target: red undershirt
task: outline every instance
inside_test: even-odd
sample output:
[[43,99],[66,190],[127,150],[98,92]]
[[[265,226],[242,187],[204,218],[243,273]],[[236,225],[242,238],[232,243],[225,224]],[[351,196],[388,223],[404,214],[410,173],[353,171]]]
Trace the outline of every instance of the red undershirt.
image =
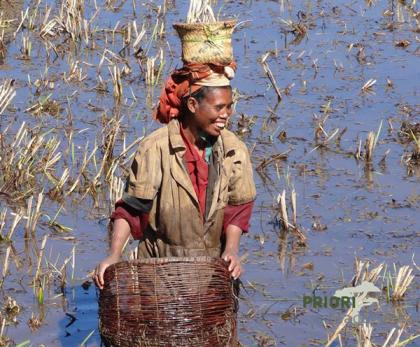
[[[208,181],[208,164],[204,158],[205,150],[202,157],[195,148],[189,141],[180,127],[182,137],[186,146],[186,151],[184,155],[184,160],[200,206],[200,211],[204,217],[206,206],[206,193]],[[129,206],[124,201],[120,200],[115,204],[115,210],[111,216],[111,221],[118,219],[125,219],[130,226],[131,232],[134,239],[141,239],[144,231],[148,224],[148,213],[137,211]],[[223,231],[225,231],[228,225],[231,224],[239,227],[243,232],[247,232],[249,227],[249,221],[252,213],[253,201],[239,205],[232,205],[228,204],[225,208],[224,213],[224,222]]]

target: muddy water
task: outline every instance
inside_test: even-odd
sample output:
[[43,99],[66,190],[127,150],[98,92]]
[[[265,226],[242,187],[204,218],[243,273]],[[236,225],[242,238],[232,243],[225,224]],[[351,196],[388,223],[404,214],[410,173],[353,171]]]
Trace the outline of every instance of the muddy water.
[[[406,2],[390,1],[375,2],[309,1],[276,1],[224,2],[222,12],[229,16],[239,15],[242,22],[235,34],[234,49],[239,68],[234,83],[240,95],[231,124],[249,146],[256,169],[265,160],[271,161],[255,172],[258,194],[250,233],[243,237],[242,251],[246,256],[243,297],[239,320],[241,341],[248,346],[299,346],[322,345],[335,330],[346,312],[340,309],[303,307],[303,295],[332,296],[337,289],[347,286],[353,277],[355,257],[371,261],[374,266],[384,261],[392,275],[395,266],[419,264],[420,209],[419,168],[403,163],[415,146],[398,133],[403,122],[420,123],[419,7]],[[23,121],[61,140],[60,149],[63,154],[54,173],[60,178],[65,167],[71,167],[70,177],[76,177],[86,145],[90,152],[95,142],[102,143],[102,128],[105,120],[123,117],[114,152],[117,156],[126,145],[157,127],[150,117],[152,103],[156,101],[162,80],[153,88],[145,85],[145,62],[134,57],[132,47],[123,51],[122,34],[110,32],[120,21],[117,30],[135,19],[139,30],[145,23],[146,35],[141,44],[144,56],[153,57],[163,48],[165,59],[163,75],[179,64],[179,44],[169,24],[183,19],[187,9],[186,1],[166,2],[166,16],[159,16],[166,24],[165,36],[151,40],[160,2],[136,2],[134,12],[132,3],[102,2],[85,2],[84,17],[90,20],[98,7],[99,12],[90,22],[91,38],[74,44],[63,31],[49,39],[54,48],[38,36],[47,6],[52,6],[51,19],[59,13],[60,3],[41,1],[32,30],[28,20],[7,46],[6,58],[0,68],[0,81],[13,77],[17,94],[0,119],[1,130],[11,129],[4,141],[10,142]],[[87,341],[87,346],[99,346],[95,288],[81,286],[97,262],[105,256],[107,247],[106,220],[110,210],[109,196],[104,183],[96,199],[76,193],[61,201],[45,198],[35,240],[25,245],[23,224],[19,225],[12,239],[21,268],[12,260],[2,295],[13,297],[21,307],[16,325],[9,324],[3,332],[17,343],[27,340],[34,346],[77,346],[93,332]],[[397,305],[388,303],[383,295],[379,304],[361,311],[361,319],[374,325],[373,341],[381,345],[389,329],[405,327],[403,338],[420,333],[418,270],[414,270],[416,276],[403,301]],[[66,288],[62,293],[56,280],[47,286],[43,305],[39,305],[31,287],[33,269],[36,265],[35,249],[39,248],[43,234],[49,234],[44,259],[59,266],[74,252],[76,260],[68,263]],[[280,233],[277,198],[285,188],[288,202],[293,187],[297,194],[297,223],[308,239],[307,247],[299,247],[295,235]],[[123,69],[124,61],[111,56],[98,68],[105,48],[123,56],[132,72],[122,78],[124,98],[119,105],[113,99],[111,78],[108,67],[113,62]],[[371,165],[353,157],[361,140],[362,146],[369,132],[381,128]],[[45,110],[37,114],[24,111],[47,95],[61,106],[57,112]],[[272,52],[267,62],[282,93],[280,102],[260,63],[262,55]],[[349,324],[341,334],[344,346],[356,346],[352,330],[356,325]],[[52,230],[45,215],[53,217],[61,207],[56,221],[72,230],[67,232]],[[22,37],[29,37],[32,43],[31,59],[22,59]],[[27,323],[33,312],[43,323],[32,332]],[[34,192],[51,190],[51,182],[40,178]],[[306,27],[306,34],[298,37],[286,20]],[[323,119],[324,134],[316,141],[317,119]],[[98,71],[107,87],[107,91],[98,93]],[[241,118],[252,120],[248,132],[238,125]],[[70,74],[77,60],[82,78]],[[377,80],[370,90],[361,91],[369,79]],[[336,130],[340,133],[346,128],[340,140],[336,136],[324,143]],[[13,208],[11,200],[1,199],[2,207]],[[286,159],[271,160],[272,156],[285,152]],[[36,80],[54,82],[37,88]],[[27,2],[22,7],[36,8],[37,3]],[[115,175],[123,177],[125,172],[119,167]],[[6,247],[0,249],[2,267]],[[378,286],[387,287],[387,280],[381,279]],[[70,128],[74,133],[69,141]]]

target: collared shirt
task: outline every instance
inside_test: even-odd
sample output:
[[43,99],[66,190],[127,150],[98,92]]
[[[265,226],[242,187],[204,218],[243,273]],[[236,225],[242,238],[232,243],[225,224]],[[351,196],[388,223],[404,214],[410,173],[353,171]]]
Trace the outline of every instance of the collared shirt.
[[[200,209],[204,219],[206,208],[206,200],[209,170],[209,160],[208,151],[204,150],[202,158],[198,152],[186,137],[182,127],[180,127],[180,132],[186,146],[186,151],[184,155],[184,161],[199,201]],[[141,239],[144,231],[148,223],[148,215],[151,205],[148,200],[144,201],[133,202],[126,198],[123,200],[119,200],[115,206],[115,210],[111,216],[111,220],[122,218],[126,220],[130,225],[131,233],[134,239]],[[237,226],[244,232],[248,232],[249,226],[249,221],[251,217],[254,202],[252,201],[247,203],[238,205],[226,205],[224,213],[223,231],[225,231],[229,224]],[[208,141],[206,149],[213,147],[214,141]]]
[[[173,119],[167,126],[156,131],[143,140],[133,162],[126,190],[126,194],[139,199],[153,201],[147,224],[147,230],[155,231],[155,235],[145,231],[144,212],[134,213],[137,221],[129,223],[135,238],[142,238],[144,256],[181,256],[205,254],[216,256],[220,250],[220,239],[223,228],[230,224],[235,224],[235,214],[241,221],[238,226],[246,231],[252,210],[252,203],[255,198],[255,188],[252,177],[252,170],[245,145],[232,133],[225,129],[217,139],[213,151],[216,167],[216,179],[208,203],[199,197],[206,191],[205,174],[192,165],[193,162],[201,162],[200,168],[207,164],[196,152],[188,153],[188,146],[182,137],[179,122]],[[125,218],[127,210],[120,201],[112,218]],[[191,170],[186,169],[185,161],[195,158],[191,163]],[[197,174],[192,178],[192,172]]]

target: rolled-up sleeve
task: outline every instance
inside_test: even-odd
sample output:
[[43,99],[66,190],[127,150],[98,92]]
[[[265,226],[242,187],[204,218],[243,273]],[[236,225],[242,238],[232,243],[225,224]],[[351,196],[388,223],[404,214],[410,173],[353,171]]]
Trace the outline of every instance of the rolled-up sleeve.
[[232,175],[229,181],[229,188],[228,203],[231,205],[241,205],[255,200],[256,192],[255,184],[253,178],[253,170],[248,151],[245,144],[242,142],[236,151],[233,160]]
[[226,205],[224,212],[224,222],[223,231],[224,233],[229,225],[234,225],[240,228],[243,233],[247,233],[249,229],[249,223],[252,213],[254,201],[252,201],[247,203],[239,205]]
[[159,148],[155,142],[147,141],[143,141],[140,145],[133,160],[130,170],[125,192],[130,196],[142,199],[153,200],[155,197],[161,185],[162,176],[161,161],[161,154]]
[[126,220],[130,227],[130,231],[132,236],[136,241],[142,238],[145,230],[146,230],[148,223],[149,216],[148,212],[139,211],[134,208],[121,199],[115,203],[115,209],[110,218],[111,223],[118,219],[122,219]]

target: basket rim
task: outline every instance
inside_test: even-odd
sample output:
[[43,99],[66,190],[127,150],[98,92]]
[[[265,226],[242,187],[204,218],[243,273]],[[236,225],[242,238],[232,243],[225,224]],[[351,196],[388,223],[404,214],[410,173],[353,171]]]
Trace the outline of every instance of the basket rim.
[[172,257],[150,258],[143,258],[139,259],[129,260],[120,261],[109,266],[110,267],[114,266],[115,267],[123,266],[127,264],[138,265],[142,264],[151,265],[163,264],[172,263],[218,263],[227,263],[223,259],[218,257],[204,256],[196,256],[194,257]]
[[228,28],[232,28],[233,27],[237,24],[237,20],[235,19],[227,19],[229,20],[225,20],[207,23],[200,23],[202,22],[197,23],[193,23],[177,22],[173,24],[173,28],[177,29],[177,28],[194,30],[192,29],[199,29],[207,26],[215,27],[224,26]]
[[228,263],[223,259],[219,257],[203,256],[196,256],[194,257],[173,257],[151,258],[145,258],[130,260],[119,261],[119,262],[112,264],[105,269],[105,273],[111,273],[119,270],[125,268],[132,266],[145,265],[154,265],[177,264],[181,263],[192,264],[208,264],[221,265],[226,268],[228,267]]

